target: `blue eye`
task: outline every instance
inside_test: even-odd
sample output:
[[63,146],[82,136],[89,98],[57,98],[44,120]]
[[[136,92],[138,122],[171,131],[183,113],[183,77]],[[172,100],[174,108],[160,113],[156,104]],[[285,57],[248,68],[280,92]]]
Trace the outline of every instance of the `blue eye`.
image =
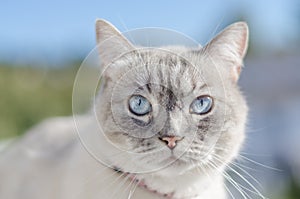
[[206,95],[204,96],[200,96],[198,97],[191,103],[190,108],[190,113],[202,115],[207,113],[211,110],[213,105],[213,101],[211,97]]
[[149,113],[152,109],[150,102],[144,97],[140,95],[133,95],[129,100],[129,110],[134,114],[140,116],[144,115]]

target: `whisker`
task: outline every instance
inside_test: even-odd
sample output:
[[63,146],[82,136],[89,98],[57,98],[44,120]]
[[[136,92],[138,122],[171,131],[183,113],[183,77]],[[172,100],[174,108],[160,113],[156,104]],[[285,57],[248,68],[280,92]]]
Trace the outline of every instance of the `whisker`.
[[128,180],[129,178],[130,180],[130,174],[129,176],[126,172],[125,174],[124,177],[125,175],[124,179],[120,180],[122,181],[118,183],[119,184],[115,186],[115,188],[114,192],[111,193],[111,198],[118,198],[114,196],[117,194],[120,194],[122,198],[122,193],[126,190],[121,191],[122,187],[125,185]]
[[128,199],[131,199],[132,196],[138,186],[138,183],[135,183],[132,189],[131,188],[128,196]]
[[[102,182],[109,180],[113,180],[109,183],[105,183],[105,184],[101,189],[101,190],[105,190],[117,183],[119,180],[125,177],[126,178],[127,173],[123,172],[123,173],[118,172],[120,171],[113,171],[112,174],[110,174],[103,179],[102,180],[101,178]],[[123,165],[125,168],[127,161],[124,166],[124,160],[118,162],[118,165]],[[116,177],[112,177],[115,175],[116,175]],[[124,181],[126,180],[124,179],[123,179]],[[112,169],[111,167],[110,169]]]
[[[204,171],[202,172],[205,173],[205,174],[213,185],[214,181],[213,183],[211,176],[206,172],[204,170],[203,166],[200,164],[199,165],[199,167],[196,167],[198,170],[200,166],[200,169]],[[226,183],[223,183],[227,192],[228,192],[232,199],[236,199],[235,198],[232,193],[227,186]]]
[[[123,177],[126,176],[126,173],[121,173],[123,174],[118,174],[120,175],[111,182],[111,183],[106,186],[104,186],[103,190],[105,188],[106,189],[108,187],[112,186],[114,184]],[[117,173],[119,172],[114,172]]]
[[[259,196],[263,199],[265,199],[265,198],[257,188],[243,176],[237,171],[230,166],[228,164],[227,167],[237,175],[252,188],[258,195]],[[214,155],[213,157],[218,161],[222,163],[224,162]],[[252,191],[250,190],[249,190],[246,188],[248,191]]]
[[247,157],[240,154],[239,155],[240,157],[250,162],[263,167],[269,169],[282,172],[283,170],[276,168],[266,165],[263,164],[249,158],[247,158]]
[[236,199],[235,198],[230,190],[227,186],[226,183],[224,183],[225,187],[226,190],[232,199]]
[[[246,188],[239,183],[234,180],[226,171],[224,171],[224,175],[226,176],[225,178],[233,185],[234,185],[234,186],[244,198],[249,198],[247,197],[251,198],[247,192],[244,190],[248,190]],[[233,182],[234,184],[232,184]]]
[[259,154],[244,152],[242,151],[238,153],[251,156],[258,157],[270,157],[273,155],[267,154]]
[[[259,188],[263,188],[263,187],[259,181],[255,178],[248,172],[240,166],[237,164],[233,162],[228,163],[230,164],[237,167],[239,169],[247,175],[253,180],[261,187]],[[222,160],[222,158],[216,154],[214,154],[215,158],[218,158],[221,162]],[[230,165],[226,165],[227,167]]]
[[269,130],[269,129],[274,127],[275,124],[273,123],[266,125],[264,127],[260,127],[253,129],[255,128],[248,127],[246,131],[248,132],[246,133],[255,133],[264,131]]
[[241,194],[244,199],[248,199],[248,197],[250,198],[249,196],[240,186],[226,171],[221,171],[217,168],[212,161],[209,161],[208,164],[210,165],[218,171],[230,184],[232,184],[233,187]]
[[[226,190],[231,197],[232,199],[236,199],[235,198],[232,193],[228,187],[225,182],[223,183]],[[208,164],[208,166],[209,166],[209,165]]]
[[137,181],[136,183],[137,176],[135,175],[132,177],[130,177],[130,181],[129,185],[125,188],[123,192],[125,192],[125,194],[128,190],[129,188],[129,195],[130,193],[130,187],[132,186],[136,186],[134,185],[139,183]]
[[[246,158],[248,157],[244,156],[240,154],[255,156],[260,157],[270,157],[270,155],[264,154],[256,154],[243,152],[239,152],[239,156],[242,158]],[[247,166],[242,164],[238,162],[235,163],[240,165],[240,166],[251,170],[258,171],[258,170],[248,167]],[[231,150],[224,148],[220,147],[216,147],[216,145],[214,148],[221,151],[229,151]],[[275,169],[277,168],[272,168],[273,170],[277,170],[281,171],[283,170]],[[269,168],[269,166],[265,165],[266,168]],[[252,159],[248,160],[249,161]],[[252,161],[254,161],[253,159]],[[260,166],[262,166],[261,164]]]
[[260,170],[252,168],[248,166],[242,164],[242,162],[238,162],[238,160],[235,160],[234,163],[235,165],[241,167],[239,168],[244,168],[249,170],[257,172],[262,172]]

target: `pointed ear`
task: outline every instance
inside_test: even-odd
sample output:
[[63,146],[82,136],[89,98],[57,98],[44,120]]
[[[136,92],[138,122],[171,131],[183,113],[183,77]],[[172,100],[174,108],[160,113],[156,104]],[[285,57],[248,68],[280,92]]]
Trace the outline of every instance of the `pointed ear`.
[[218,60],[222,65],[226,65],[227,68],[224,70],[230,70],[230,74],[233,81],[236,82],[239,77],[243,63],[243,59],[247,51],[248,45],[248,25],[244,22],[236,22],[225,29],[207,44],[204,48],[205,53],[208,53],[210,57],[214,60]]
[[132,50],[134,49],[133,45],[111,24],[108,22],[102,19],[98,19],[97,21],[96,19],[96,35],[98,48],[101,60],[105,66],[109,63],[122,54]]

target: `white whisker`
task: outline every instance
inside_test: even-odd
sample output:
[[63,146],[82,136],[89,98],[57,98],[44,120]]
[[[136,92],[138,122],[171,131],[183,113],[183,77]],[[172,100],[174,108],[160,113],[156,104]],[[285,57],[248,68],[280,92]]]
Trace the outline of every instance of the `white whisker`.
[[122,193],[126,190],[121,191],[123,186],[124,186],[130,177],[128,174],[123,175],[124,179],[123,179],[114,187],[114,191],[112,192],[110,196],[112,197],[110,198],[118,198],[114,196],[116,196],[116,194],[120,194],[122,197]]
[[[230,164],[237,167],[239,169],[247,175],[258,184],[258,187],[259,185],[261,189],[262,187],[261,183],[248,172],[240,166],[237,164],[233,162],[228,163]],[[222,158],[216,154],[214,154],[215,158],[218,158],[221,162]],[[225,165],[228,167],[229,167],[229,165]]]
[[247,156],[244,156],[240,154],[239,155],[240,157],[250,162],[263,167],[269,169],[282,172],[282,170],[276,168],[266,165],[263,164],[258,162],[246,157]]
[[133,183],[133,185],[134,185],[132,189],[130,189],[128,197],[128,199],[132,199],[131,198],[133,195],[135,191],[138,186],[138,183]]
[[130,187],[135,186],[136,183],[138,186],[138,182],[135,182],[137,178],[137,176],[135,175],[132,177],[130,177],[130,182],[128,186],[124,189],[125,194],[126,192],[129,188],[129,193],[130,195],[131,191]]
[[[243,176],[237,171],[230,166],[228,164],[227,167],[237,175],[252,188],[258,195],[259,196],[263,199],[265,199],[265,198],[257,188]],[[214,158],[218,161],[222,163],[223,161],[217,157],[215,155]],[[244,187],[246,189],[249,191],[250,191],[252,190],[248,190],[248,189]]]
[[224,184],[225,188],[228,193],[232,199],[235,199],[234,195],[232,193],[228,187],[227,186],[225,182]]
[[240,186],[226,171],[220,171],[217,166],[216,167],[212,161],[211,160],[208,164],[210,165],[218,171],[230,184],[232,184],[235,189],[242,195],[244,199],[248,199],[248,197],[250,198],[249,196]]
[[[212,180],[211,176],[206,172],[205,171],[202,165],[200,164],[199,163],[199,167],[196,167],[198,170],[200,166],[200,169],[203,171],[204,175],[205,173],[206,175],[209,179],[211,183],[214,183]],[[235,198],[225,183],[223,183],[225,187],[226,190],[231,197],[232,199],[236,199]],[[209,164],[208,166],[210,166]]]

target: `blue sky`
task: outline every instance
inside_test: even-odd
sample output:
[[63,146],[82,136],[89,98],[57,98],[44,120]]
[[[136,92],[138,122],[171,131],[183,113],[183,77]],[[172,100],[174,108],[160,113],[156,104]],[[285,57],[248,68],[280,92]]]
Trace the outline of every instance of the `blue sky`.
[[144,27],[161,27],[173,29],[189,35],[201,43],[206,42],[212,35],[230,22],[234,21],[242,15],[249,24],[252,41],[258,49],[264,52],[276,49],[284,49],[294,44],[299,34],[300,16],[295,16],[300,9],[296,10],[300,5],[296,0],[250,0],[246,1],[240,0],[219,1],[215,0],[205,1],[188,0],[184,1],[166,0],[139,1],[135,0],[129,1],[118,1],[114,0],[104,1],[64,1],[54,0],[50,1],[30,0],[25,1],[3,0],[0,4],[0,60],[20,62],[34,60],[59,60],[83,56],[89,52],[95,45],[94,23],[96,18],[103,18],[108,20],[122,31],[129,29]]

